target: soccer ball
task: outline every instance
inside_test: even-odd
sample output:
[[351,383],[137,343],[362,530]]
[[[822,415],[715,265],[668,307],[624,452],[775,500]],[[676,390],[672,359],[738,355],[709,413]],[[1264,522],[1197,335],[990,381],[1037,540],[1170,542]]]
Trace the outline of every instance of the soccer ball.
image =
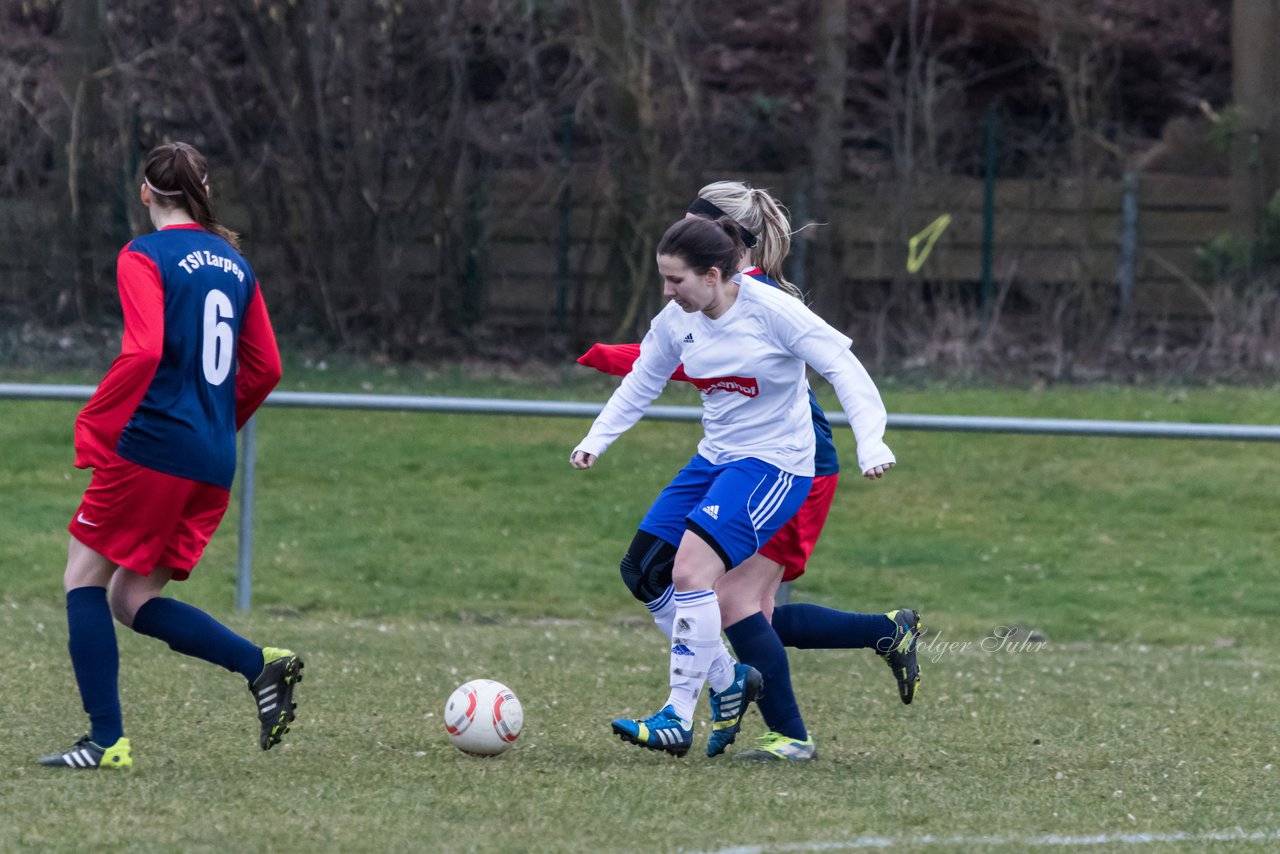
[[446,703],[444,714],[445,728],[451,740],[463,752],[471,755],[488,756],[500,754],[510,748],[520,735],[523,724],[523,709],[515,693],[501,683],[486,679],[476,679],[464,683],[453,692]]

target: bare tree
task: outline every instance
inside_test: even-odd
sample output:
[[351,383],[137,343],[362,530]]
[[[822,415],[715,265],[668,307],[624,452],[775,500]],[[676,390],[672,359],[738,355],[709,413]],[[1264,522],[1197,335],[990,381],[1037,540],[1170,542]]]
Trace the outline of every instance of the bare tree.
[[96,137],[102,134],[107,121],[102,101],[102,81],[95,72],[110,63],[99,4],[95,3],[65,4],[59,34],[63,40],[64,54],[59,65],[60,90],[69,108],[58,113],[52,125],[57,180],[65,190],[64,227],[58,232],[69,239],[64,258],[63,281],[70,284],[77,316],[82,321],[92,315],[92,297],[97,277],[93,252],[98,221],[91,206],[99,176],[95,175],[94,149]]
[[[824,290],[837,296],[831,301],[832,309],[843,304],[839,297],[842,290],[844,270],[843,231],[839,214],[839,203],[844,182],[844,144],[846,82],[848,75],[848,54],[849,14],[847,0],[820,0],[814,22],[815,67],[814,74],[814,118],[810,149],[812,169],[812,211],[816,220],[828,225],[804,236],[812,241],[810,291],[816,298]],[[830,316],[833,322],[842,324],[840,316]]]
[[613,215],[613,241],[605,271],[612,282],[616,321],[615,338],[632,335],[643,301],[643,289],[650,266],[648,249],[654,245],[653,224],[655,219],[654,192],[658,158],[651,70],[655,48],[652,42],[659,3],[655,0],[618,0],[614,2],[583,2],[581,9],[588,28],[591,62],[601,75],[598,96],[602,109],[601,137],[604,142],[610,184],[608,196]]
[[1238,123],[1232,141],[1233,213],[1239,231],[1246,235],[1256,235],[1264,207],[1280,186],[1280,110],[1275,97],[1280,89],[1280,63],[1275,62],[1280,49],[1280,6],[1270,0],[1232,0],[1233,98],[1238,109]]

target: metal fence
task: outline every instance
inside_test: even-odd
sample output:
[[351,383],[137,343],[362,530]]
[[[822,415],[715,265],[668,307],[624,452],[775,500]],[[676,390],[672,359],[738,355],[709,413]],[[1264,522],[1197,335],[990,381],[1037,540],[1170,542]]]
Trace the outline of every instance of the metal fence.
[[[1280,425],[1259,425],[938,415],[889,414],[888,429],[901,430],[1044,435],[1280,442]],[[264,405],[278,407],[546,417],[595,418],[604,404],[556,401],[277,391],[269,396]],[[251,602],[253,525],[256,454],[256,419],[251,419],[241,432],[239,487],[241,505],[236,608],[247,612]],[[0,383],[0,398],[54,401],[84,401],[93,393],[95,386]],[[647,410],[645,419],[669,421],[699,421],[701,407],[654,405]],[[832,426],[848,426],[848,419],[842,411],[827,414]]]

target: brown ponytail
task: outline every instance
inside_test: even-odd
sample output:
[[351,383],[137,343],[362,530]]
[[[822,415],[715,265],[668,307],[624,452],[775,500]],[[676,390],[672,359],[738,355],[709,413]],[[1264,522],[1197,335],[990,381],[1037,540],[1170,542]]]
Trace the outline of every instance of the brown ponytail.
[[737,273],[737,260],[746,249],[739,232],[739,226],[726,216],[714,222],[697,216],[677,221],[664,233],[656,249],[656,255],[666,255],[679,258],[698,275],[704,275],[713,267],[719,269],[723,279],[729,279]]
[[143,177],[153,194],[153,202],[165,208],[181,207],[202,227],[225,240],[238,251],[239,247],[239,235],[220,223],[214,213],[207,186],[208,163],[199,151],[187,143],[175,142],[154,147],[144,161]]

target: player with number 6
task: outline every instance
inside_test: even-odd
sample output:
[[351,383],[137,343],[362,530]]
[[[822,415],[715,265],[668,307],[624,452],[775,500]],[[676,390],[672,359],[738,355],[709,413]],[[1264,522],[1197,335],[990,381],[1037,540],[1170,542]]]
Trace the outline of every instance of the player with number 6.
[[124,768],[132,765],[131,744],[124,734],[118,687],[119,656],[112,616],[134,631],[166,642],[173,650],[217,664],[245,677],[257,708],[261,749],[277,744],[294,717],[293,688],[301,678],[302,661],[290,650],[256,646],[200,610],[160,594],[167,582],[187,579],[226,511],[236,464],[236,434],[282,377],[279,352],[258,281],[238,249],[238,237],[218,221],[211,206],[206,159],[190,144],[172,143],[155,147],[145,159],[139,197],[156,231],[130,241],[117,257],[117,281],[124,317],[122,350],[74,423],[75,466],[93,469],[90,483],[68,527],[71,535],[64,579],[71,660],[91,731],[68,749],[39,759],[41,765],[73,769]]

